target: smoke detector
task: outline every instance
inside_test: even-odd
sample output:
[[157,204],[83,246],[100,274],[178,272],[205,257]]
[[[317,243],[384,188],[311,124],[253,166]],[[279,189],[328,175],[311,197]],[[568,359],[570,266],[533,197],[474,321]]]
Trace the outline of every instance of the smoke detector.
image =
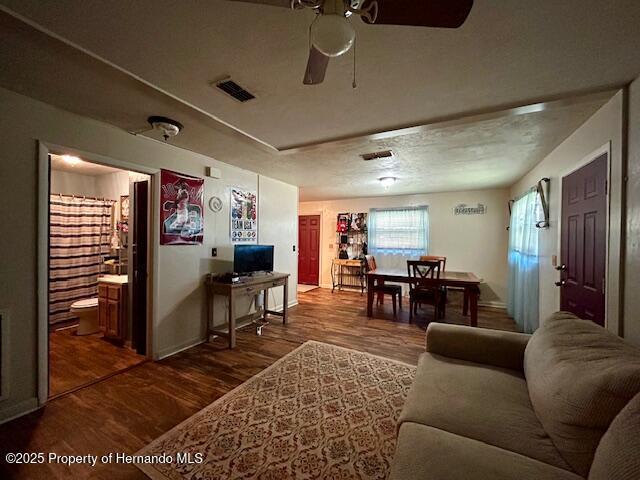
[[175,136],[184,128],[182,124],[172,119],[166,117],[160,116],[152,116],[148,118],[148,122],[154,130],[158,130],[162,135],[166,143],[170,137]]

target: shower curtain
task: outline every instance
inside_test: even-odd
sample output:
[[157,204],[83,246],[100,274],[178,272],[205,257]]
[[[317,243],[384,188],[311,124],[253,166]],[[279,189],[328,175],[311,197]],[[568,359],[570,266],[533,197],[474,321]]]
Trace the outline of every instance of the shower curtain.
[[50,200],[49,295],[49,325],[76,320],[70,309],[71,304],[78,300],[91,298],[97,296],[98,275],[102,272],[102,256],[110,252],[110,242],[112,207],[115,201],[109,200],[100,200],[52,194]]

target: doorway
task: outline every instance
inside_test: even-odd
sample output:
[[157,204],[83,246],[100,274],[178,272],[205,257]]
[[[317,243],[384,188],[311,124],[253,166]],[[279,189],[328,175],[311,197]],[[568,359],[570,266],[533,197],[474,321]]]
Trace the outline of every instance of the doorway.
[[608,187],[609,157],[608,153],[602,153],[586,165],[564,177],[562,181],[561,250],[561,279],[558,284],[560,288],[561,309],[573,313],[579,317],[590,320],[605,327],[606,309],[607,246],[608,224]]
[[48,337],[48,397],[53,398],[105,379],[129,369],[146,361],[147,347],[148,260],[149,228],[149,175],[100,164],[76,156],[50,154],[48,182]]
[[321,215],[303,215],[299,217],[299,223],[298,227],[299,237],[298,245],[299,250],[298,255],[298,283],[305,285],[319,286],[320,247],[320,235]]

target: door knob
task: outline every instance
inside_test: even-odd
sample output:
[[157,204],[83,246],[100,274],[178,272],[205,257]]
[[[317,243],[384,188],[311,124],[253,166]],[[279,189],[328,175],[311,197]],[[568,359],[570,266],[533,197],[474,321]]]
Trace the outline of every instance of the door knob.
[[562,264],[558,266],[557,265],[556,270],[561,271],[566,271],[567,268],[565,264]]
[[565,286],[566,282],[565,280],[562,280],[560,281],[555,282],[555,285],[559,287]]

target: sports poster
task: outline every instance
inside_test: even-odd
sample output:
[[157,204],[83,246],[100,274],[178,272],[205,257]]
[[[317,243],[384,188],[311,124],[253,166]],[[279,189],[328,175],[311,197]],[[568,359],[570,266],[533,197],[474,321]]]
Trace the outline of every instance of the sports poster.
[[231,239],[232,243],[246,243],[257,242],[257,195],[255,191],[243,190],[239,188],[231,188],[230,214],[231,218]]
[[203,244],[203,226],[204,179],[185,175],[166,170],[161,170],[160,212],[160,245],[182,245]]

